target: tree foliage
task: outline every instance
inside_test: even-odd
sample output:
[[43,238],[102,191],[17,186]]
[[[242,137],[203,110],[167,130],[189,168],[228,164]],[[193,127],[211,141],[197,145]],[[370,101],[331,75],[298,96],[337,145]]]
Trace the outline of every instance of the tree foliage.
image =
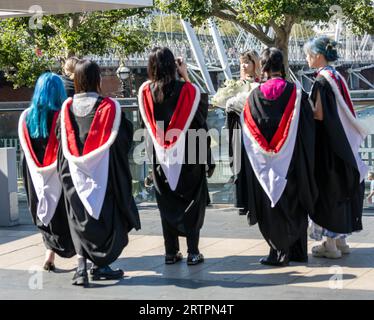
[[272,0],[213,0],[209,1],[201,0],[155,0],[155,4],[162,10],[166,12],[174,12],[179,14],[185,19],[189,19],[193,25],[200,25],[207,19],[213,16],[236,23],[256,36],[266,44],[275,44],[275,38],[270,38],[267,33],[268,27],[273,27],[274,31],[278,34],[292,29],[293,24],[305,21],[324,22],[328,22],[341,8],[341,13],[346,17],[345,22],[351,25],[358,32],[366,32],[370,34],[374,34],[374,9],[372,0],[280,0],[276,1]]
[[[154,0],[159,9],[166,12],[173,12],[179,14],[182,18],[187,19],[194,25],[201,25],[207,19],[213,16],[225,20],[233,22],[252,34],[267,46],[275,46],[283,50],[286,62],[288,57],[288,42],[291,31],[294,25],[304,21],[323,22],[328,22],[337,14],[342,14],[344,17],[344,22],[352,27],[357,32],[374,34],[374,13],[373,0],[276,0],[212,0],[208,1],[202,0]],[[270,27],[274,30],[274,36],[270,36],[268,32]]]
[[44,16],[40,28],[29,28],[29,18],[13,18],[0,21],[0,67],[5,73],[7,80],[13,82],[15,87],[27,86],[32,87],[41,72],[48,70],[60,71],[62,62],[68,57],[74,55],[81,57],[88,55],[104,55],[110,53],[116,53],[123,58],[132,53],[143,51],[150,41],[142,26],[134,22],[129,25],[127,18],[143,16],[144,12],[138,9],[131,10],[116,10],[104,12],[78,13],[49,16]]

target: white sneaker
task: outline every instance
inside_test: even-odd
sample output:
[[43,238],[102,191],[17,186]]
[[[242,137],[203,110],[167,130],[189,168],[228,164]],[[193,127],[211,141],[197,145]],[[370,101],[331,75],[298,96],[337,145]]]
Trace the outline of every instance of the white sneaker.
[[328,250],[326,247],[326,242],[324,242],[320,245],[314,246],[312,249],[312,255],[315,257],[321,257],[333,259],[337,259],[342,257],[342,253],[339,249],[335,251]]
[[336,245],[338,250],[340,250],[342,254],[349,254],[351,251],[349,245],[345,244],[346,245],[337,245],[339,244]]

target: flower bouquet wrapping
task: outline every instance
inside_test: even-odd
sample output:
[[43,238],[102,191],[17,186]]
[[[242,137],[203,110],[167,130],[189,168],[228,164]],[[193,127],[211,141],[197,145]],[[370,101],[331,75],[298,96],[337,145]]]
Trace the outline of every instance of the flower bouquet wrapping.
[[227,100],[235,96],[240,93],[249,92],[250,88],[250,84],[240,80],[226,80],[224,83],[224,87],[218,89],[217,93],[214,95],[211,102],[213,106],[218,107],[225,109]]

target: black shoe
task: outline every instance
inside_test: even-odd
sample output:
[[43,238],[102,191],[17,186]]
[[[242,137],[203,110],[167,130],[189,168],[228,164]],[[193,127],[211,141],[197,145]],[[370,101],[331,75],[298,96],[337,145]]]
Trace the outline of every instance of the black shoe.
[[200,253],[198,254],[189,254],[187,260],[187,264],[190,265],[196,265],[204,262],[204,256]]
[[84,269],[77,270],[79,269],[77,269],[72,280],[72,284],[74,285],[87,287],[89,283],[87,271]]
[[261,259],[260,262],[261,264],[271,266],[277,266],[281,267],[289,265],[289,259],[287,254],[280,250],[278,250],[270,249],[270,250],[269,256],[266,257]]
[[100,267],[94,266],[90,269],[91,279],[94,280],[115,280],[120,279],[122,278],[124,274],[123,270],[119,269],[113,270],[110,266]]
[[49,272],[51,271],[55,271],[56,268],[54,263],[52,262],[45,262],[44,266],[43,264],[43,269]]
[[175,255],[166,254],[165,257],[165,264],[174,264],[182,260],[183,258],[183,256],[181,252],[177,252]]
[[247,214],[247,221],[250,226],[256,225],[258,222],[256,215],[250,212],[249,211],[248,209]]

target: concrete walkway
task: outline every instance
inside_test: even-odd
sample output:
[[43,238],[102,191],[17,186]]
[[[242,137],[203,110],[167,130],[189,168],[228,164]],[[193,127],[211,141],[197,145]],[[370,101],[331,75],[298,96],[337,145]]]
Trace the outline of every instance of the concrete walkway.
[[[275,268],[263,266],[257,261],[268,253],[268,247],[262,238],[257,226],[249,228],[245,216],[239,216],[236,210],[228,207],[208,208],[201,239],[200,248],[206,259],[204,264],[188,267],[184,260],[178,264],[166,266],[164,262],[164,250],[158,211],[154,204],[141,204],[142,231],[131,233],[130,242],[113,266],[124,268],[126,276],[120,281],[93,281],[87,289],[74,287],[70,283],[75,267],[75,259],[65,259],[57,258],[56,263],[58,270],[54,273],[39,271],[44,259],[44,248],[41,237],[30,221],[25,205],[21,201],[22,225],[10,228],[0,228],[0,299],[171,299],[234,299],[374,299],[374,216],[365,216],[363,221],[365,230],[350,237],[352,253],[338,260],[329,260],[310,257],[309,264],[300,264],[292,263],[289,267]],[[180,238],[181,250],[186,256],[185,239]]]

